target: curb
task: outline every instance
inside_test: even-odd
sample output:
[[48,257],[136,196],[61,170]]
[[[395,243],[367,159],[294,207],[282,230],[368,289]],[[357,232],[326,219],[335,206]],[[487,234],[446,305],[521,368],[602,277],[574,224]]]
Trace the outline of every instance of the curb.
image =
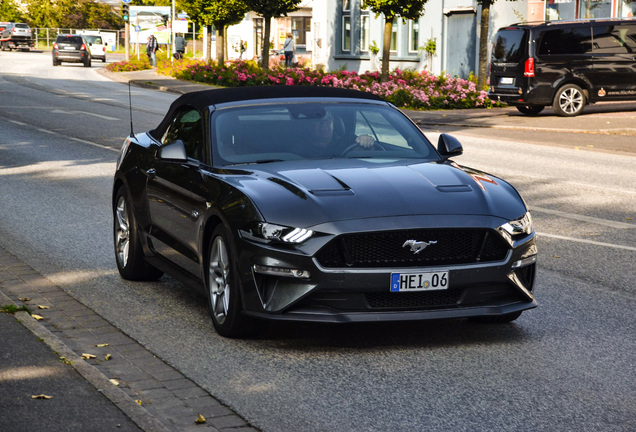
[[[68,362],[78,373],[126,414],[135,424],[145,431],[171,432],[144,408],[133,400],[122,390],[112,384],[106,376],[79,356],[50,331],[40,324],[28,312],[20,311],[14,314],[15,319],[42,341],[61,357],[65,357]],[[1,291],[0,296],[3,303],[17,305]]]

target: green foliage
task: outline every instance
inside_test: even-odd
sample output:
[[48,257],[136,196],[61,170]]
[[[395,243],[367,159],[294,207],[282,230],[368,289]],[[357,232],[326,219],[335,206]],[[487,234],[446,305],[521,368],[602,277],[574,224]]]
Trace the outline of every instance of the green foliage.
[[[95,0],[58,0],[55,2],[44,0],[26,0],[25,4],[27,12],[24,15],[24,21],[28,23],[31,27],[48,28],[80,28],[119,29],[121,26],[120,18],[116,15],[108,4]],[[3,0],[3,6],[7,2],[12,0]]]
[[244,0],[250,9],[250,10],[255,12],[259,15],[266,18],[276,18],[284,16],[287,16],[287,13],[298,10],[298,6],[302,0]]
[[436,55],[437,48],[436,39],[437,38],[430,38],[432,39],[428,39],[428,40],[424,46],[420,47],[421,50],[425,52],[429,55],[432,56]]
[[183,2],[181,5],[188,14],[191,20],[201,25],[212,25],[219,29],[232,25],[237,24],[242,20],[249,9],[243,0],[191,0],[193,1]]
[[151,68],[150,64],[146,56],[144,56],[139,60],[132,58],[128,61],[122,61],[108,64],[106,67],[107,70],[114,72],[137,71]]
[[19,10],[15,0],[2,0],[0,3],[0,16],[3,21],[12,22],[20,22],[24,21],[23,13]]
[[379,48],[376,44],[376,42],[374,39],[369,46],[369,50],[372,54],[377,55],[379,52]]
[[387,20],[392,20],[396,17],[401,17],[406,20],[411,20],[418,19],[423,13],[425,4],[428,0],[363,0],[363,7],[368,7],[378,15],[383,14]]
[[30,314],[31,314],[31,310],[26,306],[21,306],[19,307],[13,304],[10,304],[6,305],[0,306],[0,312],[8,313],[11,314],[15,314],[15,313],[20,311],[24,311]]

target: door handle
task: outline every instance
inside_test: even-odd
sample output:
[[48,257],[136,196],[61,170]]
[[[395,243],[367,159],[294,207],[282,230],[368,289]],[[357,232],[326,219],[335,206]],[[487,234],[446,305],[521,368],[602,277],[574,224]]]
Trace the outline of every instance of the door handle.
[[149,178],[154,180],[156,176],[156,170],[153,168],[151,168],[147,170],[146,173],[147,174]]

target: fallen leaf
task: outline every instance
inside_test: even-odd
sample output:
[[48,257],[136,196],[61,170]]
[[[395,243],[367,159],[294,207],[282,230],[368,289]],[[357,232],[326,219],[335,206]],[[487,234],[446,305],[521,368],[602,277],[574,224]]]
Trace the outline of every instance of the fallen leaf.
[[81,357],[84,359],[92,359],[96,358],[96,355],[85,353],[83,353]]
[[52,399],[52,396],[47,395],[43,394],[39,394],[41,395],[31,395],[32,399]]
[[36,314],[32,314],[32,317],[37,320],[42,320],[45,318],[41,316]]
[[202,415],[200,413],[195,421],[196,424],[202,424],[206,422],[206,418]]
[[97,344],[96,347],[106,347],[110,345],[107,343],[103,343],[105,344]]
[[141,406],[142,405],[142,401],[140,400],[135,400],[136,403]]
[[30,298],[26,297],[22,298],[19,298],[20,301],[27,302],[31,300]]
[[38,308],[43,310],[47,309],[51,309],[50,308],[49,306],[42,305],[38,305]]
[[553,258],[562,258],[558,255],[554,255]]
[[112,359],[112,355],[110,354],[106,354],[105,359],[107,361],[111,360]]
[[118,380],[114,379],[109,379],[109,380],[113,385],[118,386],[120,385],[118,384],[120,384]]
[[600,236],[601,234],[594,233],[590,233],[588,234],[584,234],[584,236]]
[[632,220],[632,218],[630,217],[626,217],[626,220]]

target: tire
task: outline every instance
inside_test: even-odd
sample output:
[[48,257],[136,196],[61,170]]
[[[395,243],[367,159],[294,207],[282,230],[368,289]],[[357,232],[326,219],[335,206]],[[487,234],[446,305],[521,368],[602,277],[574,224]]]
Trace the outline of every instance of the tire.
[[567,84],[558,89],[555,96],[553,104],[553,108],[556,114],[560,116],[569,117],[575,116],[580,114],[587,103],[585,95],[581,87],[574,84]]
[[531,105],[527,105],[523,106],[516,106],[519,112],[520,112],[525,115],[531,116],[535,116],[536,115],[543,111],[544,107],[545,106]]
[[159,279],[163,274],[163,272],[146,263],[143,255],[143,251],[135,218],[127,191],[125,187],[121,187],[117,193],[113,209],[114,223],[114,247],[117,266],[121,277],[127,280],[142,281],[153,281]]
[[207,251],[206,287],[209,310],[215,329],[219,335],[230,338],[235,338],[245,335],[249,329],[249,319],[242,315],[241,292],[237,269],[227,229],[223,225],[219,225],[212,234]]
[[59,66],[61,63],[62,62],[56,61],[54,58],[52,62],[52,63],[54,67]]
[[474,317],[469,320],[480,323],[495,324],[500,324],[509,323],[517,319],[522,315],[522,311],[517,311],[519,312],[515,312],[503,315],[495,316],[486,316]]
[[91,67],[91,60],[89,59],[85,62],[84,63],[84,67]]

